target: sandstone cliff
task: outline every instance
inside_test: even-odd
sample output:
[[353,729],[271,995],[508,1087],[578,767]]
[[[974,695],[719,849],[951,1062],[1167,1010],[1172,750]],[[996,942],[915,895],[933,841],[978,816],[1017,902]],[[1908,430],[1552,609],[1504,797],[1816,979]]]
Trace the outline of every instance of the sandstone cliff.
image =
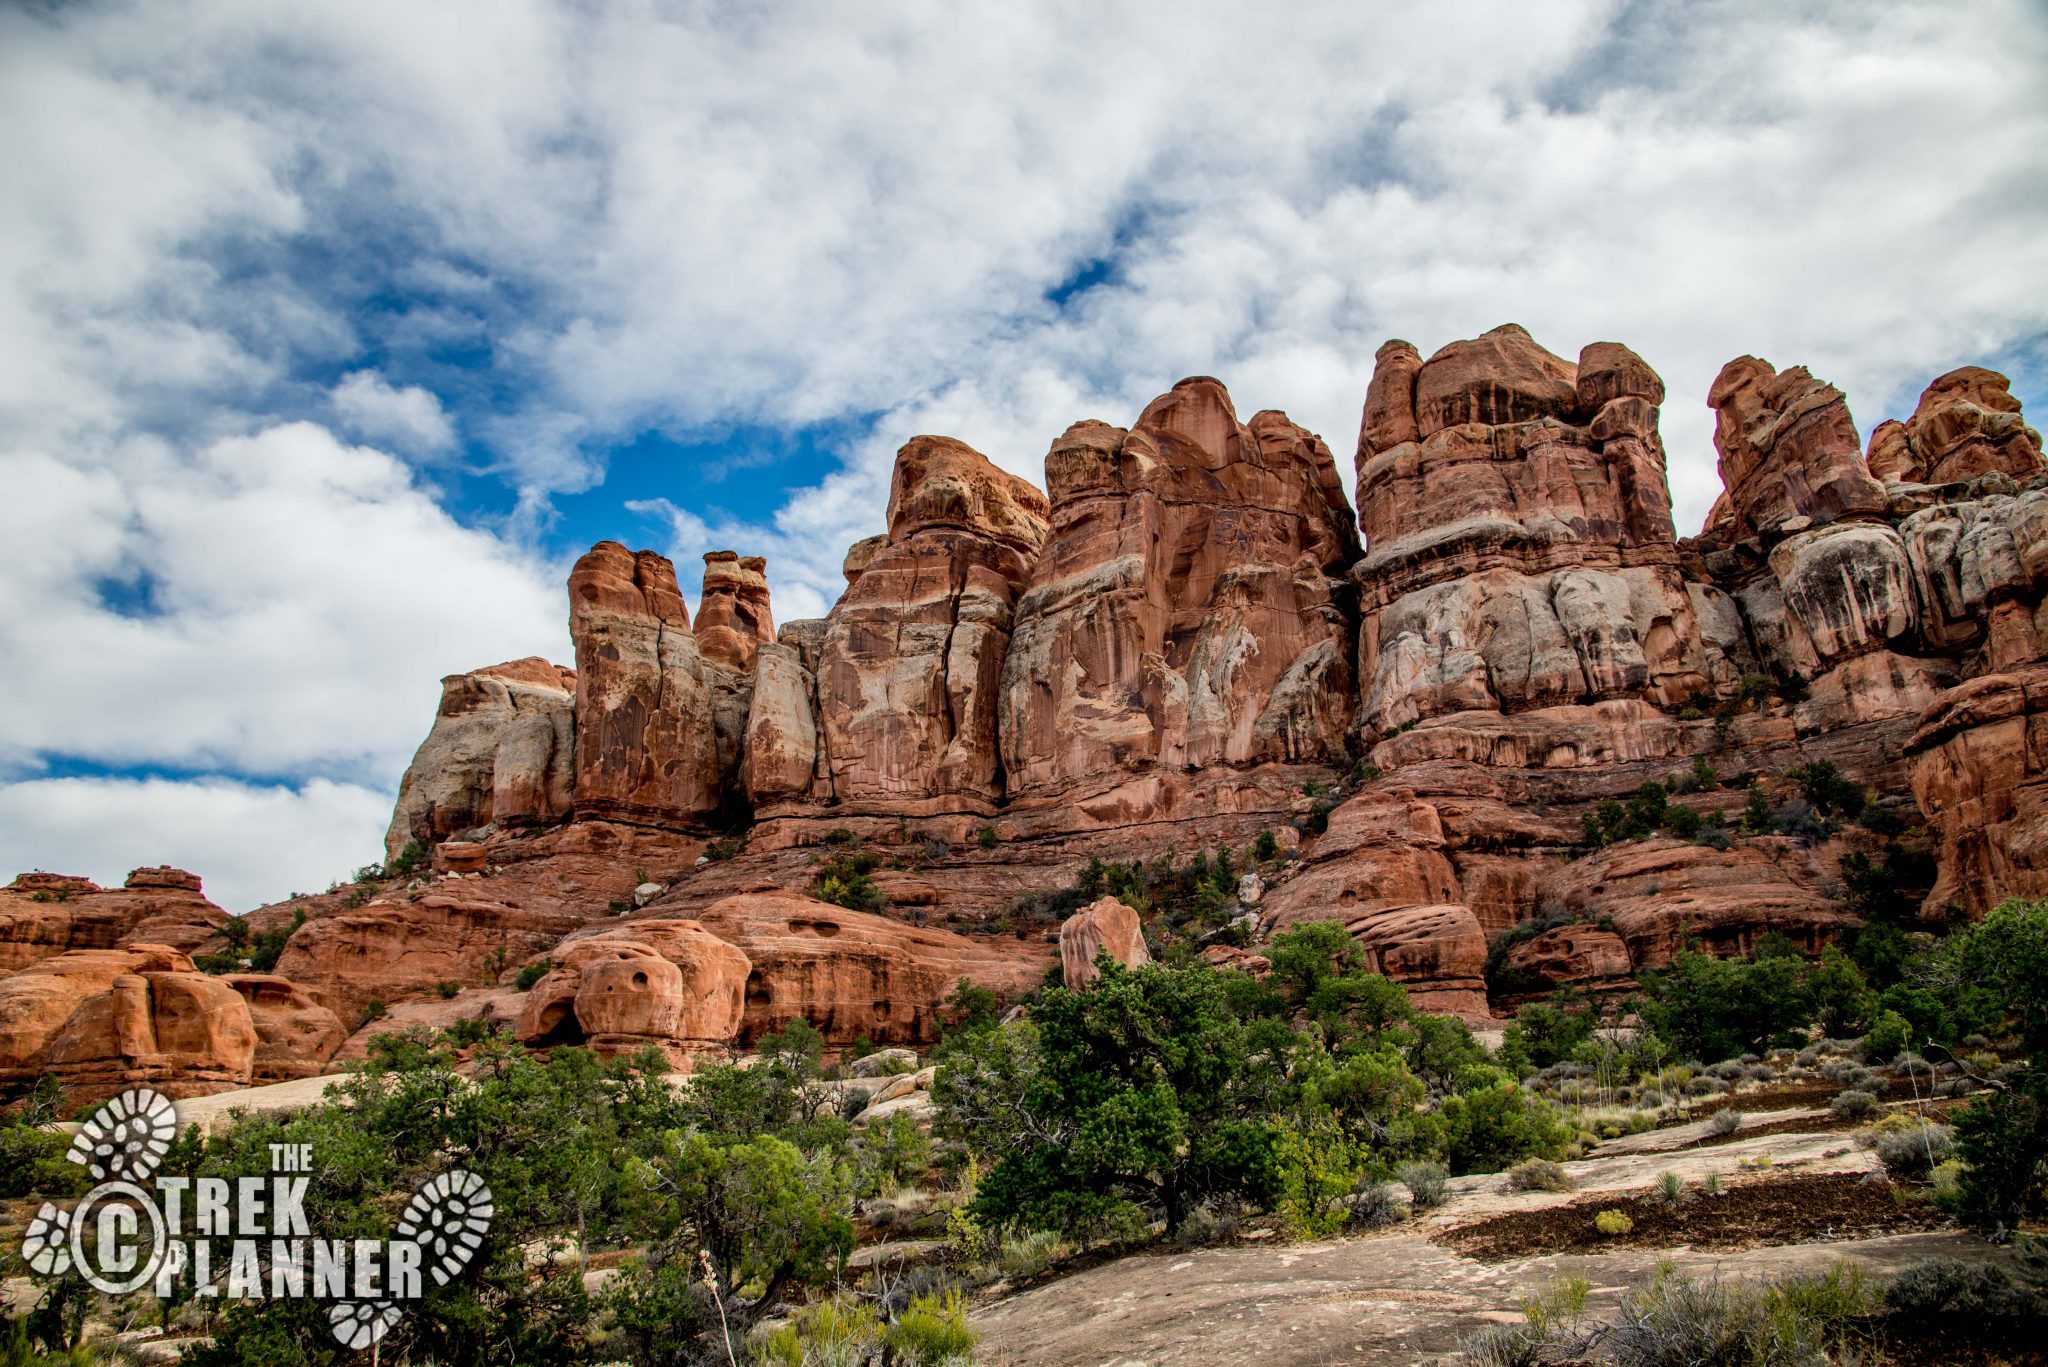
[[[1081,421],[1051,444],[1043,494],[953,438],[917,437],[897,453],[885,531],[847,551],[845,592],[824,619],[774,625],[763,561],[728,550],[707,555],[695,630],[668,560],[602,541],[568,581],[575,670],[527,659],[452,676],[394,810],[386,854],[433,846],[423,870],[254,912],[249,926],[288,939],[272,974],[204,975],[187,955],[220,949],[226,918],[180,870],[137,870],[122,890],[40,873],[0,890],[0,1088],[51,1071],[84,1095],[140,1078],[201,1090],[309,1073],[362,1050],[379,1005],[431,1025],[488,1008],[533,1046],[660,1047],[681,1067],[804,1018],[833,1044],[930,1042],[962,977],[1015,1002],[1055,973],[1083,982],[1099,949],[1140,964],[1150,935],[1256,973],[1266,937],[1304,921],[1336,918],[1421,1007],[1483,1019],[1503,1004],[1498,985],[1626,987],[1688,943],[1733,955],[1775,934],[1813,952],[1856,924],[1839,891],[1842,858],[1883,844],[1866,828],[1733,829],[1750,781],[1782,801],[1792,769],[1823,759],[1938,856],[1925,916],[1977,915],[2006,896],[2048,892],[2048,470],[2003,376],[1968,366],[1933,380],[1910,418],[1877,427],[1865,455],[1842,393],[1801,367],[1731,360],[1708,393],[1725,492],[1698,537],[1675,535],[1658,428],[1664,381],[1627,346],[1595,342],[1568,362],[1511,324],[1430,354],[1393,340],[1376,355],[1356,444],[1356,518],[1323,441],[1272,410],[1241,421],[1221,383],[1193,377],[1150,403],[1129,428]],[[1033,909],[1090,869],[1215,849],[1260,862],[1209,923],[1177,924],[1095,892],[1064,924]],[[1717,838],[1701,842],[1658,820],[1595,839],[1652,782],[1671,785]]]

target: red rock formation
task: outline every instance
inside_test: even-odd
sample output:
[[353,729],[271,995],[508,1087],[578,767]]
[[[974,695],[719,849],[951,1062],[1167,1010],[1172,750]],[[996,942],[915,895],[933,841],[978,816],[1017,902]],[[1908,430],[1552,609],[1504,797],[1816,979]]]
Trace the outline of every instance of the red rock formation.
[[1471,1016],[1486,1015],[1484,972],[1487,943],[1476,913],[1463,902],[1436,807],[1409,795],[1367,790],[1330,812],[1327,833],[1305,849],[1303,871],[1267,893],[1261,907],[1269,934],[1311,921],[1339,919],[1366,950],[1370,967],[1403,983],[1417,1007]]
[[246,1002],[257,1039],[251,1067],[253,1081],[263,1083],[319,1075],[346,1039],[348,1032],[337,1015],[314,998],[310,990],[279,975],[250,973],[229,975],[219,979]]
[[2040,435],[2024,425],[2019,401],[2011,394],[2007,376],[1973,365],[1941,375],[1924,390],[1912,415],[1906,422],[1886,421],[1872,431],[1868,454],[1869,472],[1881,481],[1933,484],[1970,480],[1995,472],[2023,480],[2044,472]]
[[707,657],[743,671],[752,668],[758,647],[776,640],[763,557],[741,557],[733,550],[706,552],[702,594],[699,603],[695,633],[700,650]]
[[2048,655],[2048,614],[2043,611],[2044,595],[2048,595],[2048,490],[2036,487],[2015,495],[1993,494],[1934,505],[1908,515],[1897,529],[1909,564],[1921,636],[1930,650],[1959,651],[1982,646],[1988,669],[2000,670]]
[[577,562],[569,580],[571,633],[577,653],[574,811],[578,818],[604,816],[656,825],[688,827],[710,818],[723,796],[711,673],[699,651],[670,561],[650,551],[630,552],[617,542],[600,542]]
[[1952,905],[1978,917],[2009,897],[2048,897],[2048,666],[2035,666],[1973,679],[1942,696],[1927,710],[1906,750],[1913,762],[1912,791],[1937,834],[1939,874],[1923,910],[1931,920],[1943,920]]
[[554,823],[569,815],[574,795],[574,672],[532,657],[443,678],[440,704],[433,726],[404,775],[386,843],[387,855],[395,858],[413,838],[431,843],[484,826],[507,827]]
[[214,941],[229,915],[202,895],[199,877],[182,870],[160,867],[134,870],[120,890],[102,889],[87,878],[40,873],[24,873],[0,891],[0,974],[23,968],[40,960],[75,949],[108,949],[140,942],[165,945],[189,954]]
[[698,1053],[730,1043],[738,1034],[750,968],[746,955],[691,920],[645,920],[563,944],[554,956],[552,969],[532,988],[516,1025],[517,1036],[528,1045],[580,1044],[604,1053],[630,1052],[648,1046],[659,1048],[685,1067]]
[[1883,488],[1864,464],[1855,430],[1842,393],[1798,366],[1779,373],[1757,357],[1745,356],[1727,363],[1714,383],[1707,400],[1716,413],[1716,443],[1726,495],[1709,527],[1739,537],[1779,535],[1848,517],[1882,514],[1889,504]]
[[1170,802],[1146,781],[1200,767],[1327,761],[1339,754],[1351,709],[1346,625],[1332,576],[1354,556],[1357,543],[1329,453],[1320,440],[1272,411],[1240,424],[1221,384],[1197,377],[1151,403],[1130,432],[1097,422],[1078,423],[1055,443],[1046,461],[1054,530],[1022,601],[1003,679],[1001,746],[1011,797],[1034,805],[1068,804],[1127,786],[1126,819],[1144,819]]
[[1521,709],[1623,695],[1673,705],[1739,679],[1739,668],[1714,668],[1694,620],[1694,600],[1680,578],[1657,419],[1663,383],[1635,354],[1612,342],[1588,346],[1576,367],[1545,351],[1518,326],[1506,325],[1472,341],[1453,343],[1423,363],[1406,343],[1381,350],[1359,443],[1358,498],[1368,553],[1352,573],[1360,587],[1361,724],[1374,733],[1447,712]]
[[1100,973],[1095,962],[1098,953],[1107,952],[1113,960],[1130,968],[1151,963],[1137,913],[1115,897],[1104,897],[1068,917],[1060,928],[1059,941],[1064,983],[1069,989],[1079,989],[1094,981]]
[[815,673],[787,627],[782,640],[759,647],[754,668],[753,689],[747,722],[742,773],[746,793],[758,816],[773,815],[793,804],[807,804],[815,790],[830,794],[830,773],[822,763]]
[[1003,937],[973,937],[905,925],[877,915],[851,911],[787,891],[768,889],[723,898],[697,917],[706,930],[740,949],[751,963],[740,1042],[745,1043],[801,1017],[824,1033],[829,1044],[839,1048],[863,1037],[877,1045],[931,1043],[945,1002],[962,977],[1014,1001],[1039,984],[1047,961],[1044,948]]
[[[947,437],[917,437],[899,451],[891,487],[888,544],[870,549],[826,623],[815,681],[829,792],[847,813],[924,814],[952,811],[990,813],[1003,792],[996,750],[997,692],[1011,636],[1013,606],[1045,536],[1046,500],[1033,486],[998,469],[972,449]],[[801,685],[792,677],[765,703],[777,738],[801,725],[790,692]],[[755,797],[782,795],[795,785],[802,756],[800,743],[779,753],[774,781],[765,778]]]
[[246,1002],[227,982],[195,972],[190,958],[165,946],[138,945],[124,950],[75,950],[43,960],[0,979],[0,1091],[22,1087],[45,1075],[58,1077],[73,1102],[103,1098],[132,1085],[147,1084],[173,1096],[192,1096],[249,1084],[258,1037]]
[[[583,925],[589,913],[535,895],[536,888],[511,880],[438,879],[415,896],[389,893],[360,908],[346,909],[308,921],[289,937],[275,972],[309,988],[353,1030],[372,1002],[390,1003],[437,992],[442,982],[470,985],[492,981],[509,967],[546,951],[564,935]],[[632,879],[630,864],[616,876]]]
[[1540,895],[1544,902],[1585,923],[1608,921],[1626,946],[1633,971],[1665,967],[1679,949],[1689,945],[1720,956],[1748,955],[1767,934],[1779,934],[1814,953],[1857,919],[1817,891],[1823,872],[1817,855],[1783,840],[1747,841],[1725,851],[1664,838],[1615,845],[1545,871]]
[[1601,987],[1628,986],[1634,969],[1626,943],[1616,933],[1589,925],[1567,925],[1547,930],[1512,947],[1506,957],[1509,971],[1548,990],[1567,985]]

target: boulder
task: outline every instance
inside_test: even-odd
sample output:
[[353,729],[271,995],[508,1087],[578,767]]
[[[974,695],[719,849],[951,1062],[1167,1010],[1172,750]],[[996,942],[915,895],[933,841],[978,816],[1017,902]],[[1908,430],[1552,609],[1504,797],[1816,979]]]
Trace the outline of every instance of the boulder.
[[1993,494],[1931,506],[1908,515],[1898,527],[1912,579],[1921,635],[1930,650],[1958,650],[1987,645],[1990,669],[2000,670],[2048,655],[2048,631],[2040,620],[2044,593],[2048,593],[2048,489],[2035,488],[2016,495]]
[[[851,1062],[846,1068],[850,1076],[857,1079],[883,1079],[915,1071],[918,1065],[918,1057],[915,1051],[907,1048],[889,1048],[875,1051]],[[868,1095],[872,1099],[872,1090]]]
[[1118,963],[1131,968],[1152,963],[1137,912],[1113,896],[1103,897],[1064,920],[1058,936],[1064,983],[1069,989],[1081,989],[1098,977],[1097,955],[1105,952]]
[[1540,904],[1559,909],[1577,923],[1608,923],[1626,948],[1631,972],[1666,967],[1677,950],[1690,946],[1723,957],[1749,955],[1767,934],[1781,935],[1814,954],[1858,921],[1819,891],[1824,872],[1817,853],[1777,838],[1746,840],[1725,851],[1662,837],[1612,846],[1545,870],[1539,889]]
[[696,640],[703,655],[742,671],[752,669],[759,646],[776,641],[763,557],[742,557],[730,550],[705,553],[702,591],[695,627]]
[[247,1002],[225,981],[196,972],[189,958],[165,946],[139,945],[123,950],[77,950],[51,957],[0,980],[0,1089],[21,1088],[46,1075],[58,1078],[72,1102],[99,1100],[132,1085],[147,1084],[171,1096],[195,1096],[250,1084],[258,1038]]
[[1785,611],[1783,643],[1777,655],[1786,671],[1807,675],[1846,659],[1908,640],[1915,634],[1919,618],[1906,546],[1893,528],[1875,524],[1834,524],[1793,535],[1772,548],[1769,561]]
[[1222,384],[1194,377],[1149,404],[1130,431],[1097,422],[1077,423],[1052,445],[1046,467],[1053,529],[1017,609],[1011,649],[1003,665],[1000,740],[1012,805],[1060,807],[1125,787],[1128,819],[1141,819],[1174,799],[1163,791],[1191,769],[1331,761],[1340,755],[1352,708],[1347,627],[1334,578],[1356,553],[1355,533],[1330,454],[1320,440],[1273,411],[1241,423]]
[[1872,431],[1867,461],[1872,475],[1888,483],[1939,484],[1972,480],[1993,472],[2024,480],[2044,471],[2040,436],[2023,422],[2020,400],[2011,394],[2006,375],[1969,365],[1941,375],[1924,390],[1909,420],[1884,422]]
[[1621,935],[1594,925],[1566,925],[1546,930],[1509,948],[1505,964],[1512,974],[1540,985],[1539,992],[1566,986],[1626,986],[1635,968]]
[[258,1041],[252,1063],[252,1077],[259,1084],[320,1075],[347,1038],[347,1029],[334,1012],[318,1001],[308,989],[277,974],[231,974],[219,979],[246,1001]]
[[[308,988],[351,1029],[361,1023],[372,1001],[387,1005],[437,993],[441,983],[478,984],[495,978],[505,968],[547,951],[559,938],[583,925],[587,915],[514,880],[452,878],[434,882],[414,896],[378,900],[311,919],[291,934],[276,964],[276,973]],[[629,888],[632,878],[630,863],[618,873]]]
[[576,651],[574,810],[577,817],[613,817],[652,825],[687,828],[707,822],[724,798],[711,666],[701,656],[670,561],[650,551],[630,552],[616,541],[599,542],[577,562],[569,578],[571,635]]
[[815,790],[829,792],[830,774],[822,764],[815,678],[797,646],[780,642],[758,646],[755,658],[753,688],[746,726],[742,778],[748,798],[758,815],[767,815],[790,804],[806,804]]
[[1798,366],[1779,372],[1764,360],[1746,355],[1726,364],[1713,384],[1707,401],[1716,414],[1715,441],[1725,493],[1708,526],[1735,539],[1776,536],[1846,518],[1882,514],[1889,508],[1885,491],[1866,466],[1843,393]]
[[566,817],[572,807],[574,779],[574,672],[532,657],[443,678],[440,704],[431,729],[405,772],[385,844],[388,858],[396,858],[411,840],[433,843],[484,826],[510,827],[550,824]]
[[652,1045],[685,1066],[702,1053],[728,1044],[738,1035],[750,965],[746,955],[690,919],[646,920],[568,942],[556,950],[550,971],[532,988],[514,1029],[522,1042],[537,1047],[565,1044],[585,1045],[603,1053],[627,1053]]
[[1305,849],[1302,871],[1266,892],[1261,911],[1269,934],[1311,921],[1339,919],[1365,950],[1370,968],[1404,984],[1418,1008],[1470,1016],[1486,1016],[1484,973],[1487,943],[1477,915],[1463,900],[1436,807],[1409,794],[1366,790],[1330,812],[1327,832]]

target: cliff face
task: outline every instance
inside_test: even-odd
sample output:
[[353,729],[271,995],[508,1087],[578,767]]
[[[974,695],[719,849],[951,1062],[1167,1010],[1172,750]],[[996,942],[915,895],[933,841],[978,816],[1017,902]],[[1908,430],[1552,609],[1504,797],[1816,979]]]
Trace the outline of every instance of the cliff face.
[[1682,774],[1696,811],[1731,818],[1749,783],[1822,758],[1924,829],[1939,864],[1930,918],[2048,891],[2048,470],[2003,376],[1969,366],[1930,383],[1909,420],[1880,425],[1864,453],[1841,393],[1803,369],[1738,357],[1711,386],[1724,493],[1699,537],[1674,535],[1658,423],[1664,382],[1627,346],[1596,342],[1567,362],[1512,324],[1424,356],[1399,340],[1378,351],[1357,436],[1355,518],[1323,441],[1271,410],[1243,421],[1216,380],[1182,380],[1124,427],[1084,420],[1052,442],[1042,493],[954,439],[919,436],[898,452],[885,532],[848,550],[845,593],[824,620],[774,624],[760,559],[708,554],[695,630],[667,559],[604,541],[579,560],[568,584],[575,671],[531,659],[455,675],[401,789],[387,845],[434,845],[431,874],[259,910],[252,926],[292,934],[274,974],[207,978],[183,956],[216,946],[225,919],[178,870],[140,870],[120,893],[46,874],[0,889],[0,1083],[48,1068],[86,1088],[138,1076],[208,1087],[320,1068],[369,1008],[474,984],[529,1043],[664,1048],[679,1064],[802,1016],[838,1043],[927,1041],[960,977],[1016,997],[1054,968],[1085,978],[1097,948],[1142,963],[1152,926],[1105,898],[1060,928],[1031,920],[1025,895],[1068,886],[1090,858],[1132,861],[1284,837],[1230,903],[1236,946],[1209,944],[1207,958],[1256,969],[1260,940],[1304,920],[1341,919],[1374,965],[1429,1009],[1486,1016],[1490,943],[1520,983],[1624,986],[1689,942],[1737,954],[1775,933],[1815,951],[1855,921],[1834,893],[1840,858],[1875,836],[1738,835],[1723,849],[1664,834],[1586,850],[1581,817]]
[[1358,546],[1330,453],[1321,441],[1273,411],[1241,424],[1222,385],[1199,377],[1152,401],[1129,431],[1094,422],[1076,424],[1053,445],[1046,466],[1053,530],[1017,611],[1015,638],[1002,672],[1001,754],[1012,800],[1038,809],[1082,802],[1135,822],[1182,807],[1171,787],[1191,771],[1238,768],[1266,762],[1329,763],[1341,756],[1352,704],[1348,660],[1350,632],[1338,578]]

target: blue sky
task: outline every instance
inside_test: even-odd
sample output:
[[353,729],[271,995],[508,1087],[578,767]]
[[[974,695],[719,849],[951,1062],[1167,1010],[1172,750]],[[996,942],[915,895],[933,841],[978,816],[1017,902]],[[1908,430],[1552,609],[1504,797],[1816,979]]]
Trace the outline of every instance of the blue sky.
[[1374,349],[1392,335],[1431,349],[1511,320],[1566,357],[1602,338],[1635,346],[1667,379],[1664,431],[1681,531],[1693,531],[1717,492],[1704,394],[1718,366],[1744,351],[1811,368],[1846,389],[1861,429],[1907,410],[1927,379],[1964,362],[2006,368],[2031,410],[2048,402],[2048,31],[2026,3],[1555,4],[1098,6],[573,4],[536,0],[277,6],[246,0],[176,0],[0,13],[0,254],[0,464],[22,517],[0,547],[0,645],[13,687],[0,722],[0,863],[118,877],[140,863],[185,863],[233,910],[327,881],[374,857],[399,774],[429,722],[441,674],[531,652],[568,659],[561,581],[574,554],[603,536],[669,551],[693,599],[704,550],[764,553],[781,619],[826,611],[848,543],[881,529],[891,453],[915,432],[949,433],[1035,480],[1050,439],[1082,416],[1122,421],[1185,373],[1222,377],[1245,413],[1276,406],[1326,436],[1345,473]]

